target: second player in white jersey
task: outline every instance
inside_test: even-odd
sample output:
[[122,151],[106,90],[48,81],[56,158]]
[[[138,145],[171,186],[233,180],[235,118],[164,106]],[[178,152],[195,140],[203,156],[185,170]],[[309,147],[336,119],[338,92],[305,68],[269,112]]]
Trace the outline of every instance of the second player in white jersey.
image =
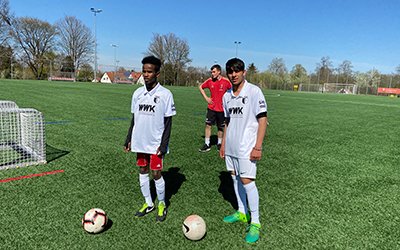
[[258,126],[258,122],[257,115],[262,113],[267,112],[267,105],[263,94],[260,88],[246,81],[245,80],[243,88],[238,96],[235,96],[232,91],[227,92],[223,97],[223,104],[225,117],[230,119],[229,126],[227,127],[226,134],[225,155],[232,156],[238,158],[243,158],[248,159],[252,150],[256,143],[256,139]]
[[263,151],[262,146],[267,126],[267,105],[261,89],[245,80],[246,71],[244,62],[238,58],[232,58],[226,62],[226,70],[228,78],[232,84],[232,88],[231,92],[225,93],[223,97],[223,102],[225,118],[225,129],[220,151],[220,157],[225,158],[226,168],[231,174],[234,189],[238,204],[238,210],[234,213],[224,217],[223,221],[227,223],[243,222],[247,224],[250,220],[245,238],[246,242],[250,243],[254,243],[259,240],[261,226],[259,212],[259,196],[256,184],[257,161],[261,160]]

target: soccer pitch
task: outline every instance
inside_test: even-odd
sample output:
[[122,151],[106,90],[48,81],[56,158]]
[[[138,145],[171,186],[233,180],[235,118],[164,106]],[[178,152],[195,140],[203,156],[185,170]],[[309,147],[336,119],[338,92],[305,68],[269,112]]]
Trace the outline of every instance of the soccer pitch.
[[[21,107],[31,107],[43,112],[46,122],[47,164],[0,171],[0,180],[58,170],[65,170],[55,174],[0,183],[0,249],[245,249],[249,248],[266,249],[398,249],[400,245],[400,170],[400,98],[289,92],[264,90],[268,106],[269,126],[263,150],[263,159],[258,163],[257,184],[260,196],[261,240],[254,246],[249,246],[244,242],[245,228],[243,224],[226,225],[221,219],[234,211],[232,206],[233,190],[223,162],[219,157],[215,145],[209,153],[199,153],[198,149],[203,143],[206,104],[196,87],[168,87],[174,95],[177,114],[173,119],[169,156],[165,157],[163,174],[166,181],[166,194],[170,204],[167,219],[162,223],[155,223],[155,211],[141,219],[134,219],[133,214],[144,202],[140,192],[134,154],[123,152],[123,144],[130,122],[130,103],[132,93],[138,86],[36,81],[22,81],[0,80],[0,100],[13,100]],[[104,208],[112,222],[111,228],[99,235],[91,235],[84,232],[81,226],[81,218],[86,211],[94,207]],[[207,235],[203,240],[192,243],[182,235],[182,222],[189,214],[199,214],[207,222]]]

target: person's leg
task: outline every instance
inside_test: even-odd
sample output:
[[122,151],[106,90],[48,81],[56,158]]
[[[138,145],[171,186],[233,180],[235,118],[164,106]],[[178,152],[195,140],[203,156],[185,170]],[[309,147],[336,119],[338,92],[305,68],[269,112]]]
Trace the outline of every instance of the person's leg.
[[235,164],[237,164],[237,159],[233,157],[227,156],[225,156],[226,165],[227,169],[231,174],[234,189],[237,200],[238,206],[238,211],[231,215],[224,217],[224,222],[228,223],[241,222],[247,222],[249,219],[247,215],[247,211],[246,194],[242,184],[240,181],[238,176],[236,175],[237,171],[235,167]]
[[138,153],[137,156],[137,164],[140,168],[139,175],[139,180],[141,192],[145,200],[145,204],[135,213],[135,216],[140,217],[141,217],[149,213],[154,210],[154,205],[151,197],[150,188],[149,167],[149,155],[145,154]]
[[150,207],[154,205],[153,204],[150,193],[150,188],[149,167],[149,155],[141,153],[137,153],[137,166],[139,166],[139,181],[142,194],[145,199],[146,202]]
[[151,155],[150,166],[151,171],[152,169],[152,174],[155,181],[155,184],[158,201],[158,212],[156,217],[156,221],[162,222],[166,219],[167,211],[167,209],[165,201],[165,182],[163,177],[161,173],[163,166],[163,157],[161,156],[155,155]]
[[241,178],[241,181],[245,190],[247,196],[250,214],[251,214],[251,223],[260,224],[259,215],[259,195],[257,187],[255,182],[253,179],[245,178]]
[[215,111],[213,111],[209,109],[207,109],[206,123],[205,130],[205,135],[204,144],[199,150],[199,152],[206,152],[210,151],[211,148],[210,141],[212,131],[212,127],[211,127],[215,122]]
[[225,121],[224,112],[217,112],[216,117],[216,123],[218,130],[217,137],[218,135],[218,140],[217,147],[219,151],[222,142],[223,134],[225,123]]
[[249,210],[251,215],[251,224],[249,225],[245,239],[249,243],[253,243],[259,240],[260,230],[261,226],[259,216],[259,195],[255,180],[256,176],[256,171],[257,169],[255,161],[251,161],[247,159],[241,159],[239,164],[240,168],[240,178],[246,192],[248,203]]
[[223,136],[223,128],[222,130],[218,129],[218,133],[217,134],[218,138],[218,142],[217,145],[221,145]]
[[145,167],[140,167],[139,179],[140,187],[142,194],[145,199],[146,204],[151,207],[153,206],[153,204],[150,192],[150,184],[149,171],[147,166]]
[[210,146],[210,141],[212,128],[211,125],[207,124],[206,123],[205,130],[205,144],[209,146]]
[[243,214],[247,214],[248,212],[246,197],[246,192],[242,183],[238,175],[231,175],[232,177],[233,182],[235,191],[236,197],[238,201],[238,211],[242,213]]
[[159,202],[165,202],[165,183],[164,179],[161,174],[161,171],[159,170],[154,170],[156,171],[152,171],[154,180],[155,182],[156,191],[157,195],[157,198]]

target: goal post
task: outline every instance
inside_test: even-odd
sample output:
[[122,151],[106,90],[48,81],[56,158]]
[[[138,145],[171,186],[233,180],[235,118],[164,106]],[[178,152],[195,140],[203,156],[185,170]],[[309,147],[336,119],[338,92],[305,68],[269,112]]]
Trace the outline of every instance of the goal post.
[[75,82],[76,80],[75,73],[73,72],[52,72],[50,76],[48,77],[48,81],[66,81]]
[[324,93],[331,93],[350,94],[357,94],[357,85],[355,84],[334,83],[333,83],[324,83],[323,90]]
[[23,167],[31,165],[46,164],[46,151],[44,119],[42,113],[35,109],[29,108],[0,108],[0,170],[10,168]]

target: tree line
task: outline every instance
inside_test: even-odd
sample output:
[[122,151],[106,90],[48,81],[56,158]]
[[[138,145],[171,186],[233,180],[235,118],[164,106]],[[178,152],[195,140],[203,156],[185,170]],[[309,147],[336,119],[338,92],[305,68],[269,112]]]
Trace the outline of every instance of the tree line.
[[[54,24],[32,17],[17,17],[10,11],[9,0],[0,0],[0,69],[1,77],[12,78],[22,78],[21,74],[25,74],[24,78],[45,79],[48,75],[51,68],[64,67],[63,71],[75,73],[82,68],[91,68],[90,63],[93,57],[94,39],[91,30],[80,20],[72,16],[66,16],[58,21]],[[48,65],[52,61],[55,65]]]
[[[16,78],[47,79],[53,70],[73,75],[77,80],[86,81],[93,81],[93,68],[95,39],[91,30],[80,20],[73,16],[66,16],[60,19],[54,24],[32,17],[17,17],[10,11],[9,0],[0,0],[0,78]],[[347,59],[335,67],[328,56],[323,56],[320,62],[316,63],[316,67],[313,72],[309,72],[300,64],[296,64],[289,70],[282,58],[273,58],[265,71],[260,71],[254,63],[250,63],[247,67],[247,79],[263,87],[278,89],[290,88],[295,84],[310,84],[321,85],[325,83],[337,83],[356,84],[362,87],[400,87],[400,65],[390,74],[381,74],[377,69],[372,69],[366,72],[354,72],[352,62]],[[160,79],[164,84],[185,86],[196,85],[208,78],[210,75],[208,67],[191,67],[190,46],[186,40],[178,37],[174,33],[162,34],[155,33],[149,43],[148,49],[143,55],[154,55],[161,59],[163,65]]]
[[324,56],[319,63],[317,63],[314,72],[308,73],[306,69],[300,64],[294,65],[290,71],[287,68],[283,59],[281,58],[274,58],[268,66],[267,70],[260,73],[254,64],[250,64],[247,69],[247,80],[257,83],[263,86],[267,87],[272,84],[278,89],[286,84],[311,84],[322,85],[326,83],[355,84],[360,87],[366,88],[389,87],[400,88],[400,65],[396,67],[395,72],[391,74],[381,74],[378,70],[374,69],[364,72],[354,71],[351,61],[345,60],[335,67],[329,57],[330,56]]

